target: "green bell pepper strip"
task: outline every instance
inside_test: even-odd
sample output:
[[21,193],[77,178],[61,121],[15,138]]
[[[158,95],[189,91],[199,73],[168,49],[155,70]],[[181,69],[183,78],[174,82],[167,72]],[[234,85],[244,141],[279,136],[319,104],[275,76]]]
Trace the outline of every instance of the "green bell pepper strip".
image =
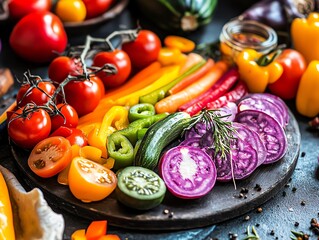
[[131,107],[129,110],[128,118],[130,122],[132,122],[136,120],[144,118],[155,115],[156,114],[154,105],[147,103],[139,103],[141,104],[137,104]]
[[155,105],[157,102],[166,97],[169,90],[183,79],[189,75],[193,73],[203,66],[206,62],[206,60],[203,60],[193,66],[181,75],[169,83],[162,87],[155,90],[148,94],[139,97],[139,102],[142,103],[149,103]]
[[129,124],[128,127],[118,131],[117,132],[128,138],[127,139],[132,143],[133,147],[138,139],[138,131],[145,128],[149,128],[151,125],[160,120],[164,118],[170,114],[167,113],[163,113],[161,114],[157,114],[152,116],[146,117],[148,118],[139,119]]
[[124,136],[117,132],[115,132],[108,136],[108,138],[107,147],[109,156],[115,160],[114,167],[114,169],[119,169],[128,166],[132,165],[134,158],[134,149],[132,145],[128,139]]

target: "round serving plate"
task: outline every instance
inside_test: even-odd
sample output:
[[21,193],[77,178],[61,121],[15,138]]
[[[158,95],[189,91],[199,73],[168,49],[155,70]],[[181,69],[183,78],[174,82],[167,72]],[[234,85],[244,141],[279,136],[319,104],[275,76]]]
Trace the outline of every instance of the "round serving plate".
[[[269,200],[279,192],[289,180],[295,168],[299,154],[301,137],[298,124],[292,113],[289,111],[290,119],[289,123],[286,129],[286,133],[288,141],[288,148],[284,157],[276,163],[268,165],[260,166],[251,176],[244,180],[236,181],[236,190],[233,182],[225,183],[217,183],[209,194],[199,199],[193,200],[184,200],[176,198],[168,192],[167,193],[162,204],[155,208],[147,211],[139,211],[128,208],[119,203],[116,199],[115,192],[100,202],[84,203],[74,197],[67,186],[60,185],[55,177],[48,179],[44,179],[36,176],[29,168],[27,164],[28,152],[22,150],[16,146],[12,146],[12,153],[17,164],[25,176],[26,183],[31,187],[37,187],[42,190],[48,202],[56,207],[74,214],[74,215],[91,220],[106,219],[110,225],[131,229],[150,230],[174,230],[187,229],[205,226],[218,223],[244,214],[254,209]],[[164,214],[166,209],[175,214]],[[240,195],[242,188],[245,189],[244,195]]]

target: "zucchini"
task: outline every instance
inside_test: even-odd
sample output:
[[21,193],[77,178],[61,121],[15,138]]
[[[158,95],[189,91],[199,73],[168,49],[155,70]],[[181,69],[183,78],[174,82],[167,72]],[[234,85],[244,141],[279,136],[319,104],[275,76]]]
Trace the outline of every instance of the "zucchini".
[[154,23],[165,30],[185,32],[194,31],[200,26],[204,25],[210,22],[218,1],[216,0],[177,0],[173,1],[169,0],[136,0],[138,6],[143,14]]
[[134,160],[134,165],[139,166],[153,170],[157,167],[160,157],[162,150],[173,141],[177,139],[181,134],[185,128],[189,125],[192,119],[188,113],[182,112],[176,112],[157,122],[150,127],[147,131],[142,139]]

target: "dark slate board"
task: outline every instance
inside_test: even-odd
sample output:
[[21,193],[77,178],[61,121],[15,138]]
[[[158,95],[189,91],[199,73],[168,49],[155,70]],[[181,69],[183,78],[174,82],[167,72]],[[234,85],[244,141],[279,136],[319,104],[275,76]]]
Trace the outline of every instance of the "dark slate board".
[[[244,214],[258,207],[262,204],[269,200],[279,192],[289,180],[293,172],[297,162],[299,154],[301,137],[298,124],[290,111],[290,121],[286,129],[286,133],[288,141],[288,149],[286,155],[279,161],[273,164],[265,166],[261,166],[248,178],[244,180],[236,182],[237,190],[234,187],[233,183],[217,183],[211,192],[203,198],[195,200],[183,200],[176,198],[168,192],[162,204],[154,209],[147,211],[136,211],[128,208],[120,204],[116,199],[115,194],[112,194],[103,201],[92,203],[83,203],[75,198],[66,186],[59,185],[56,178],[44,179],[40,178],[33,174],[27,165],[27,161],[28,153],[16,147],[12,147],[12,152],[17,164],[26,177],[25,179],[27,184],[32,187],[40,187],[49,203],[63,210],[68,211],[77,216],[91,220],[106,219],[110,225],[131,229],[150,230],[174,230],[196,228],[218,223]],[[242,198],[238,198],[241,188],[248,188],[248,193]],[[162,212],[166,209],[174,213],[172,217]],[[255,188],[257,183],[262,187],[259,191]]]

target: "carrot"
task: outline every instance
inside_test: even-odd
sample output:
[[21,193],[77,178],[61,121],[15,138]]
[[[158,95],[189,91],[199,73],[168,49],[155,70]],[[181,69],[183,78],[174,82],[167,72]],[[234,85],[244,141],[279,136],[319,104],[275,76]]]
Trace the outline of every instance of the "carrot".
[[223,61],[218,61],[203,77],[198,80],[181,91],[175,94],[169,96],[156,103],[155,108],[157,113],[169,112],[170,113],[176,112],[180,106],[191,100],[199,95],[204,93],[214,85],[222,76],[228,69],[228,64]]
[[203,66],[195,72],[192,74],[186,77],[169,90],[169,94],[171,95],[176,93],[180,91],[188,86],[206,74],[209,70],[215,63],[213,59],[208,59],[204,66]]
[[123,96],[134,91],[144,87],[150,84],[158,78],[158,74],[157,74],[161,68],[161,64],[157,61],[156,61],[140,71],[136,74],[130,79],[122,85],[120,87],[113,89],[109,91],[104,95],[102,99],[111,97],[115,97],[119,95]]
[[17,106],[17,104],[15,100],[0,116],[0,124],[4,123],[8,118],[8,113],[12,112]]

